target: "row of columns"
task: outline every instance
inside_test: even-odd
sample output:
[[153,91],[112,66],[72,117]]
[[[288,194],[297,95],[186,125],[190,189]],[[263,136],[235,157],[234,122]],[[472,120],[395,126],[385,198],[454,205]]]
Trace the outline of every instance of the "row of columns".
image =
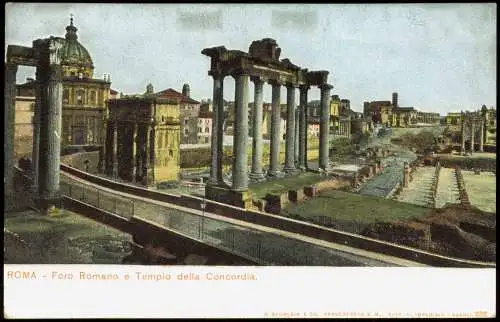
[[[131,132],[132,155],[130,161],[132,165],[131,181],[147,185],[151,183],[153,179],[152,168],[152,164],[154,164],[154,153],[151,142],[154,138],[154,131],[151,124],[146,124],[140,131],[139,126],[136,122],[127,122],[127,127]],[[123,150],[124,146],[129,143],[126,139],[126,133],[118,131],[120,123],[116,121],[107,121],[107,135],[105,147],[106,149],[105,173],[110,176],[113,176],[115,179],[119,177],[119,169],[121,161],[125,163]]]
[[[238,74],[232,76],[235,80],[235,120],[233,142],[233,162],[232,183],[231,190],[236,191],[243,191],[248,189],[249,178],[255,181],[265,180],[266,176],[263,171],[263,165],[262,161],[263,153],[262,123],[263,117],[263,85],[266,81],[260,77],[251,77],[247,74]],[[300,104],[297,111],[295,107],[295,92],[296,86],[287,84],[287,117],[285,139],[285,164],[283,169],[284,173],[294,173],[298,168],[303,170],[307,168],[307,126],[306,122],[307,108],[307,94],[309,87],[305,86],[300,86]],[[224,75],[218,74],[213,74],[214,85],[213,92],[214,119],[212,125],[212,142],[211,157],[212,163],[209,184],[225,186],[222,174],[222,159],[223,151],[222,144],[224,115],[223,106],[223,85]],[[279,165],[281,105],[281,83],[275,80],[269,80],[272,90],[271,114],[270,159],[267,177],[278,177],[282,175]],[[332,86],[326,84],[321,87],[321,96],[320,153],[319,168],[325,172],[328,167],[328,131],[329,113],[328,102]],[[254,84],[254,94],[253,129],[252,162],[250,175],[248,174],[247,157],[248,127],[248,83],[250,79]]]
[[[475,123],[476,121],[474,117],[472,117],[467,120],[462,111],[461,134],[461,153],[465,153],[466,149],[465,144],[466,130],[467,122],[470,130],[470,151],[473,152],[475,151],[475,133],[476,127],[475,129],[476,124]],[[484,135],[485,137],[484,128],[484,122],[485,124],[483,117],[479,121],[479,152],[484,152]]]
[[351,132],[351,123],[349,119],[347,122],[342,122],[339,124],[339,128],[338,133],[340,135],[347,136],[349,139]]
[[[62,70],[60,64],[43,64],[36,67],[36,76],[34,120],[32,161],[33,165],[33,184],[32,188],[33,196],[41,208],[48,208],[51,204],[56,205],[60,199],[60,183],[59,179],[60,163],[60,146],[62,115]],[[5,190],[6,209],[13,207],[13,199],[15,195],[14,182],[14,162],[13,155],[14,149],[15,117],[16,76],[18,68],[17,64],[7,63],[5,67],[5,116],[4,131],[5,137],[4,144],[5,158],[4,156]]]

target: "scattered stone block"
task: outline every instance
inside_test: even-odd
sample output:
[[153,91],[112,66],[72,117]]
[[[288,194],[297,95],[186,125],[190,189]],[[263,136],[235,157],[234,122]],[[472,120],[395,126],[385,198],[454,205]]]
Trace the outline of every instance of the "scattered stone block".
[[303,201],[305,197],[304,194],[304,190],[302,189],[299,189],[295,190],[290,190],[288,193],[289,201],[296,203]]

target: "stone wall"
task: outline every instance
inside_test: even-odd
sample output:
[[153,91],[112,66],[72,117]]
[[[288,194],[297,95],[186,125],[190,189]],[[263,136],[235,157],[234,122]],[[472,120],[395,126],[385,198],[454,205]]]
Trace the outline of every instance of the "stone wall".
[[305,187],[276,194],[268,194],[265,198],[265,211],[274,214],[279,214],[290,202],[295,203],[299,203],[316,196],[320,193],[331,190],[340,189],[352,186],[352,177],[343,176],[341,177],[331,178],[320,182],[310,186],[305,186]]

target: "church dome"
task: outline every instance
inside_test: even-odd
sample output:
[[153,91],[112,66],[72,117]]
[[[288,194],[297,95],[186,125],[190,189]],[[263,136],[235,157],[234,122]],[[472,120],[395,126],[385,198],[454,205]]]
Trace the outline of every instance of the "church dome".
[[61,66],[62,64],[65,76],[77,76],[80,74],[85,77],[92,77],[94,67],[92,59],[86,48],[79,42],[78,43],[77,28],[73,24],[73,17],[70,20],[70,25],[66,27],[66,32],[64,45],[61,49]]

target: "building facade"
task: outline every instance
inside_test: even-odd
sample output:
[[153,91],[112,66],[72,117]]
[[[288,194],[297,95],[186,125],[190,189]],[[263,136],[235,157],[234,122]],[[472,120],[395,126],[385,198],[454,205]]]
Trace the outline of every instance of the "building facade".
[[[73,145],[87,145],[102,146],[104,142],[104,126],[106,115],[106,102],[111,96],[110,86],[111,82],[108,74],[104,75],[102,79],[94,79],[94,64],[88,51],[78,40],[77,30],[71,18],[70,25],[66,29],[65,41],[61,50],[62,83],[63,87],[62,120],[60,137],[61,147]],[[16,111],[15,141],[14,154],[16,158],[23,155],[31,156],[33,147],[33,129],[36,82],[33,78],[28,78],[26,83],[17,85],[16,101],[15,105]]]
[[180,143],[181,139],[180,112],[180,100],[176,100],[156,94],[152,94],[150,89],[147,94],[139,95],[125,96],[118,99],[109,100],[109,118],[107,122],[105,153],[105,173],[110,176],[118,177],[124,180],[139,183],[146,186],[165,181],[178,180],[180,168]]
[[104,75],[103,79],[94,79],[94,65],[88,50],[78,41],[77,30],[71,19],[70,25],[66,27],[66,41],[64,47],[62,48],[63,56],[61,63],[63,76],[63,103],[61,143],[62,146],[73,145],[95,145],[102,146],[104,143],[104,125],[106,113],[106,103],[109,98],[111,81],[109,75]]
[[33,120],[35,104],[35,80],[29,77],[24,84],[16,85],[15,117],[14,148],[14,154],[13,156],[16,160],[24,156],[31,157],[33,148]]
[[155,93],[155,95],[163,97],[167,99],[180,102],[180,113],[181,135],[181,144],[198,144],[198,117],[200,110],[200,102],[195,100],[190,97],[190,89],[188,84],[184,84],[182,93],[171,88]]
[[213,112],[211,111],[206,111],[202,110],[199,112],[198,119],[198,144],[209,144],[211,139],[212,131]]

